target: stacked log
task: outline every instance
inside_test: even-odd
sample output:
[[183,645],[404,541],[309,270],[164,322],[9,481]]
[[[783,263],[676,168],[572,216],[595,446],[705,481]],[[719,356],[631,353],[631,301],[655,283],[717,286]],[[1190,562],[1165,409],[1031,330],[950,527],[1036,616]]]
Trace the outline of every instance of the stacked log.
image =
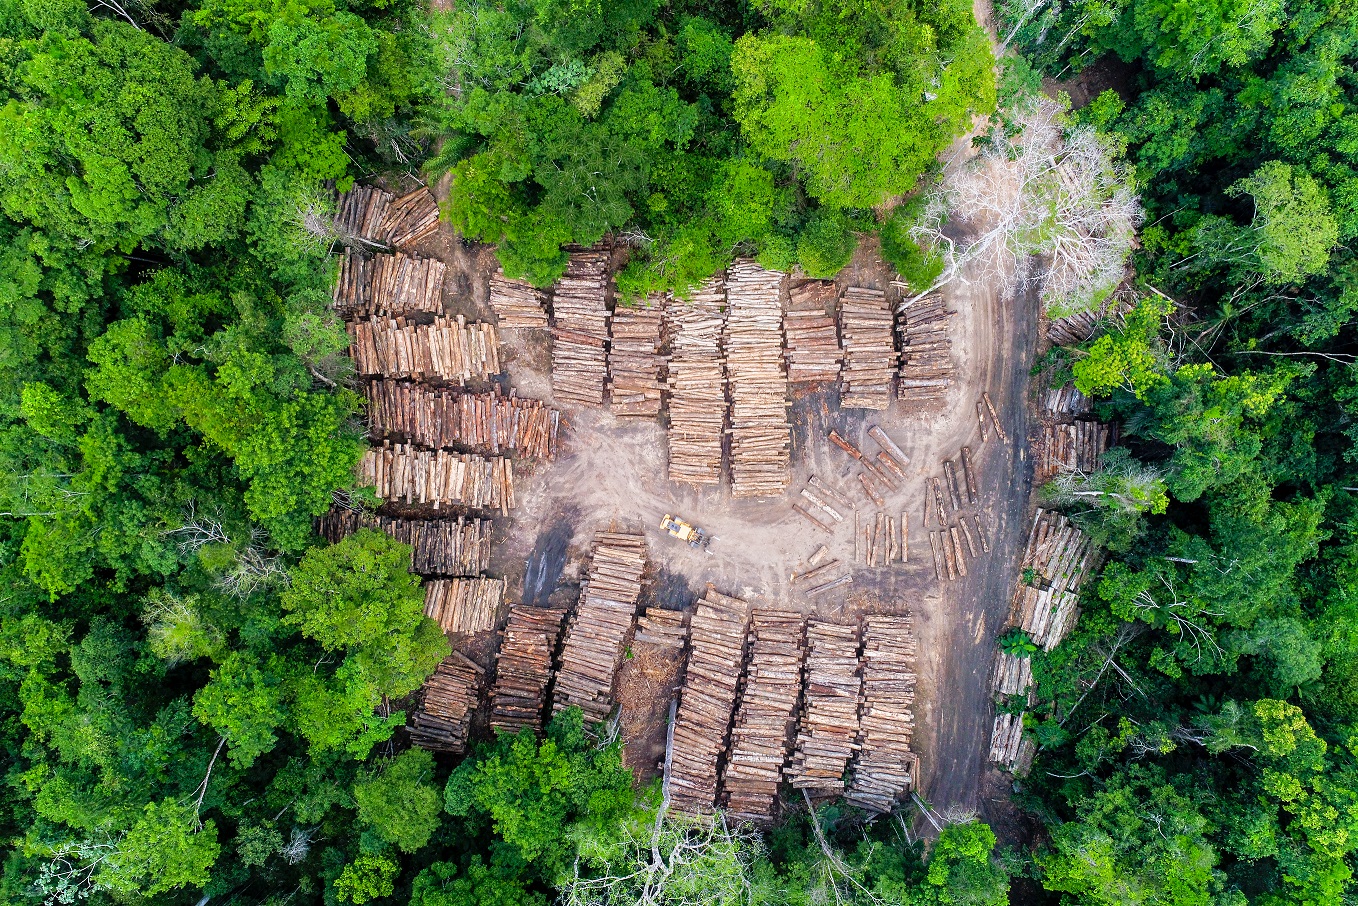
[[840,303],[840,340],[844,355],[841,376],[841,407],[883,410],[890,404],[892,377],[898,360],[892,335],[893,317],[883,291],[860,287],[848,287]]
[[342,261],[340,275],[333,294],[336,311],[344,318],[365,317],[374,315],[403,316],[421,313],[438,313],[442,311],[442,289],[447,265],[436,259],[399,254],[367,257],[349,248]]
[[769,610],[755,612],[752,617],[748,641],[750,656],[721,782],[722,792],[727,813],[738,820],[767,821],[773,818],[798,702],[804,648],[802,644],[804,619],[799,613]]
[[392,201],[385,212],[379,231],[379,240],[397,248],[412,244],[431,234],[437,230],[439,214],[436,200],[428,188],[421,187]]
[[992,678],[994,691],[999,695],[1008,696],[1031,692],[1032,681],[1031,658],[1023,658],[1001,651],[997,656]]
[[429,750],[459,754],[466,750],[469,724],[477,703],[483,675],[483,669],[461,654],[455,652],[442,661],[422,688],[420,703],[407,723],[411,742],[415,745]]
[[670,396],[668,407],[670,424],[667,434],[670,480],[698,485],[720,484],[722,475],[722,458],[726,411],[726,381],[720,349],[726,297],[724,282],[715,276],[695,292],[691,300],[667,299],[664,314],[672,337],[668,379]]
[[1132,300],[1125,295],[1115,295],[1107,300],[1095,310],[1076,313],[1065,317],[1053,319],[1048,326],[1048,337],[1053,345],[1064,346],[1072,346],[1084,343],[1093,337],[1096,332],[1110,320],[1119,318],[1132,308]]
[[449,389],[435,389],[417,384],[378,380],[366,385],[368,423],[370,435],[376,438],[398,440],[436,449],[451,448],[473,450],[492,454],[511,453],[528,458],[551,459],[555,452],[560,412],[540,402],[511,395],[506,398],[496,386],[490,392],[474,393]]
[[371,244],[385,244],[383,225],[394,196],[376,187],[355,185],[351,190],[339,196],[334,224],[336,230],[341,237],[359,239]]
[[710,811],[715,808],[720,760],[725,751],[744,656],[748,610],[745,602],[710,590],[697,605],[690,624],[690,653],[672,731],[670,758],[669,791],[672,804],[684,812]]
[[537,733],[542,727],[546,690],[551,677],[551,665],[566,610],[558,608],[543,608],[517,604],[511,606],[508,622],[502,637],[497,658],[496,677],[491,693],[491,726],[496,730],[515,733],[526,727]]
[[784,329],[787,345],[788,382],[794,383],[832,382],[839,379],[843,351],[840,346],[835,318],[820,311],[787,311],[784,316]]
[[1015,596],[1015,608],[1018,613],[1018,623],[1035,643],[1047,650],[1054,648],[1073,627],[1078,616],[1079,587],[1098,566],[1099,552],[1092,542],[1062,514],[1038,508],[1021,567],[1022,572],[1032,571],[1033,581],[1025,583],[1021,578]]
[[634,644],[646,644],[669,649],[682,650],[687,643],[688,635],[688,612],[650,607],[638,618]]
[[635,614],[645,563],[645,542],[641,535],[600,532],[595,537],[590,573],[581,591],[581,600],[567,630],[554,687],[553,714],[575,705],[581,708],[588,722],[601,722],[613,709],[612,684]]
[[445,633],[474,633],[494,629],[504,597],[505,583],[503,579],[476,577],[471,578],[435,579],[425,582],[425,614],[435,621]]
[[900,305],[897,311],[902,350],[898,394],[904,400],[929,403],[942,401],[953,380],[954,368],[950,350],[951,342],[948,335],[948,320],[954,313],[945,309],[942,296],[936,293]]
[[400,500],[407,504],[432,504],[436,509],[446,504],[478,509],[498,509],[504,515],[515,505],[512,462],[506,458],[417,449],[408,445],[384,443],[381,447],[369,448],[362,457],[359,468],[360,485],[374,488],[378,497],[388,501]]
[[1045,424],[1042,429],[1041,454],[1037,470],[1039,481],[1047,479],[1062,471],[1072,471],[1088,474],[1100,469],[1103,454],[1116,442],[1116,432],[1114,426],[1091,420],[1078,420],[1067,424]]
[[802,711],[794,755],[785,773],[791,786],[817,794],[836,795],[843,793],[845,773],[857,745],[862,684],[859,655],[859,626],[844,626],[813,620],[807,626]]
[[634,308],[619,306],[615,309],[612,321],[612,333],[608,359],[610,400],[611,410],[615,415],[654,418],[661,412],[664,384],[660,378],[663,358],[660,354],[662,322],[661,299],[654,298],[647,301],[650,307]]
[[725,365],[731,400],[731,459],[732,493],[734,497],[777,496],[787,489],[790,467],[790,431],[787,414],[787,384],[783,366],[782,309],[778,291],[785,274],[764,269],[751,261],[738,261],[729,269],[727,282],[728,314],[725,327]]
[[1053,418],[1076,417],[1087,414],[1093,409],[1093,402],[1076,388],[1072,382],[1057,388],[1048,389],[1044,398],[1043,405],[1045,413]]
[[396,540],[412,547],[411,571],[419,575],[474,576],[488,569],[491,549],[491,525],[488,520],[460,517],[454,519],[418,520],[383,517],[346,510],[334,510],[318,519],[317,532],[328,542],[335,543],[364,527],[382,531]]
[[606,379],[609,311],[606,306],[608,252],[600,250],[571,253],[566,273],[555,285],[552,297],[552,375],[553,391],[558,401],[594,406],[602,406]]
[[863,808],[882,813],[891,812],[902,796],[914,787],[919,757],[911,750],[916,679],[914,668],[916,648],[910,616],[897,616],[870,616],[865,620],[862,657],[863,701],[860,717],[859,752],[854,764],[846,799]]
[[1019,774],[1025,773],[1036,751],[1036,745],[1023,735],[1023,714],[998,713],[995,718],[989,755],[989,760],[1008,768]]
[[546,329],[548,325],[546,306],[547,294],[524,280],[507,278],[500,271],[490,277],[489,290],[489,303],[497,318],[499,326],[505,328]]
[[486,378],[501,371],[497,335],[493,324],[467,321],[460,315],[456,319],[436,318],[432,324],[412,324],[403,319],[374,318],[349,322],[346,326],[351,340],[351,353],[358,375],[465,382],[473,378]]

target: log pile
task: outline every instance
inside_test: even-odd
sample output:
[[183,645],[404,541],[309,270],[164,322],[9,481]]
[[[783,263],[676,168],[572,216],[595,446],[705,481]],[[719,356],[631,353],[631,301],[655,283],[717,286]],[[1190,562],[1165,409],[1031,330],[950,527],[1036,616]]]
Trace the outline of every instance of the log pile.
[[606,304],[608,253],[602,249],[571,253],[566,273],[555,285],[552,298],[552,386],[557,400],[581,405],[598,406],[603,404],[607,365],[607,348],[609,336],[609,313]]
[[572,706],[580,706],[588,723],[606,719],[613,707],[612,687],[614,678],[635,615],[645,563],[645,544],[643,536],[599,531],[595,538],[590,572],[581,592],[581,598],[567,630],[554,687],[553,714]]
[[490,522],[482,519],[459,517],[455,519],[417,520],[383,517],[346,510],[334,510],[321,517],[317,526],[318,533],[330,543],[335,543],[364,527],[381,531],[398,541],[412,546],[411,572],[422,575],[455,576],[472,576],[484,572],[489,566],[492,528]]
[[807,627],[802,711],[794,755],[785,773],[790,785],[816,794],[839,795],[843,791],[845,773],[857,744],[859,729],[859,708],[861,700],[860,646],[858,625],[844,626],[813,620]]
[[724,805],[729,815],[739,820],[768,821],[773,817],[798,702],[802,666],[804,617],[795,612],[770,610],[755,612],[752,617],[748,641],[750,656],[721,782]]
[[478,700],[484,671],[476,663],[455,651],[442,661],[422,688],[420,704],[412,714],[408,726],[411,741],[414,745],[434,751],[462,754],[466,750],[469,724]]
[[918,757],[911,749],[913,733],[913,707],[916,684],[914,669],[916,647],[910,616],[869,616],[864,622],[862,659],[863,703],[860,715],[859,751],[845,799],[863,808],[882,813],[891,812],[903,794],[910,792],[915,785]]
[[491,726],[497,730],[515,733],[526,726],[536,732],[541,731],[547,685],[551,676],[552,660],[566,611],[558,608],[542,608],[515,603],[511,608],[508,621],[501,640],[496,665],[496,678],[491,693]]
[[412,244],[436,231],[439,215],[436,199],[427,188],[421,187],[391,202],[386,212],[380,229],[379,240],[398,248]]
[[670,396],[668,409],[670,422],[667,438],[669,457],[669,476],[672,481],[698,485],[720,484],[722,474],[722,459],[726,412],[726,381],[720,348],[726,298],[723,280],[716,276],[695,292],[691,300],[671,299],[666,301],[665,316],[672,339],[668,380]]
[[1048,389],[1044,398],[1043,407],[1046,414],[1054,418],[1075,417],[1088,414],[1093,409],[1093,402],[1076,388],[1072,382],[1057,388]]
[[841,376],[841,407],[885,410],[890,405],[892,376],[898,361],[892,334],[893,318],[883,291],[859,287],[848,287],[840,303],[840,340],[844,355]]
[[435,231],[438,224],[437,202],[428,189],[421,187],[399,198],[373,186],[357,186],[339,196],[334,226],[341,236],[360,239],[371,244],[401,247],[413,243]]
[[1110,320],[1118,319],[1132,308],[1132,301],[1126,294],[1117,294],[1107,300],[1097,309],[1054,319],[1048,325],[1048,337],[1053,345],[1064,346],[1078,345],[1090,340],[1101,327]]
[[727,286],[728,312],[725,328],[725,368],[731,396],[731,460],[732,494],[736,498],[781,495],[788,485],[790,465],[790,431],[787,413],[787,384],[783,366],[782,309],[778,291],[785,274],[763,269],[751,261],[738,261],[729,269]]
[[788,382],[793,383],[833,382],[839,379],[843,352],[840,346],[835,318],[818,310],[808,311],[787,311],[784,316],[784,329],[787,345]]
[[356,373],[360,375],[463,382],[473,378],[486,378],[501,371],[497,335],[493,325],[483,322],[467,322],[463,316],[454,319],[438,318],[431,324],[412,324],[402,318],[388,319],[376,317],[349,322],[347,326]]
[[1025,773],[1036,751],[1036,745],[1023,735],[1023,716],[1003,712],[996,715],[992,733],[992,740],[989,756],[990,761],[1006,767],[1019,774]]
[[634,644],[647,644],[669,649],[682,650],[687,643],[688,633],[688,612],[650,607],[638,618]]
[[715,807],[720,759],[725,751],[744,655],[748,609],[745,602],[709,590],[704,598],[698,602],[690,624],[690,653],[673,728],[669,790],[673,805],[684,812],[709,811]]
[[546,329],[548,325],[546,306],[547,294],[524,280],[506,278],[500,271],[490,277],[489,288],[489,303],[496,316],[499,326],[505,328]]
[[950,350],[951,342],[948,335],[948,320],[954,313],[945,309],[942,296],[935,292],[920,299],[903,303],[897,311],[902,350],[898,392],[901,399],[919,402],[942,402],[952,382],[955,369]]
[[505,583],[503,579],[477,577],[472,578],[434,579],[425,582],[425,614],[435,621],[445,633],[474,633],[494,629],[504,597]]
[[1032,570],[1033,582],[1025,583],[1021,580],[1016,592],[1014,606],[1018,614],[1018,623],[1035,643],[1050,651],[1073,627],[1078,616],[1079,587],[1098,565],[1099,552],[1092,542],[1062,514],[1038,509],[1021,566],[1022,571]]
[[335,310],[343,317],[403,316],[421,313],[439,313],[443,310],[442,291],[446,266],[441,260],[401,254],[367,256],[349,248],[342,259],[340,274],[333,293]]
[[651,307],[641,308],[617,307],[613,315],[611,342],[608,357],[610,402],[614,415],[656,418],[661,411],[664,385],[660,377],[663,358],[660,354],[662,322],[661,301],[657,298],[650,301]]
[[460,448],[493,454],[511,453],[528,458],[551,459],[555,452],[560,412],[539,401],[503,395],[497,387],[486,393],[472,393],[448,389],[435,389],[417,384],[377,380],[366,385],[369,433],[372,437],[403,441],[431,448]]
[[998,653],[993,674],[993,688],[998,695],[1009,696],[1030,692],[1032,683],[1031,659],[1018,657],[1002,651]]
[[1113,426],[1091,420],[1078,420],[1071,423],[1059,424],[1047,424],[1043,426],[1037,475],[1039,481],[1047,479],[1062,471],[1073,471],[1087,474],[1098,471],[1104,454],[1116,441],[1116,432]]
[[362,457],[359,468],[360,485],[373,487],[378,497],[388,501],[402,501],[407,504],[430,504],[436,509],[444,505],[454,505],[477,509],[497,509],[504,515],[515,505],[512,462],[506,458],[417,449],[408,445],[384,443],[381,447],[369,448]]

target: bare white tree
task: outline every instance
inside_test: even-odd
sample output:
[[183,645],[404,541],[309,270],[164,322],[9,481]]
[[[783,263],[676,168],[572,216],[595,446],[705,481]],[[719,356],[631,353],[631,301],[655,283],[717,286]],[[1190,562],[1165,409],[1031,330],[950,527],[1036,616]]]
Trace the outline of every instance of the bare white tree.
[[1124,166],[1115,161],[1112,147],[1090,127],[1068,125],[1061,104],[1040,95],[1026,98],[1004,113],[1004,124],[994,128],[984,151],[967,160],[950,163],[938,184],[926,198],[922,213],[911,230],[911,238],[943,259],[944,271],[920,297],[970,272],[994,282],[1006,293],[1026,284],[1036,285],[1051,316],[1062,317],[1096,308],[1121,282],[1142,211]]
[[239,549],[235,563],[218,577],[216,584],[223,591],[241,599],[247,598],[257,590],[276,583],[287,581],[287,571],[281,557],[269,551],[265,544],[267,536],[263,529],[253,528],[250,542]]

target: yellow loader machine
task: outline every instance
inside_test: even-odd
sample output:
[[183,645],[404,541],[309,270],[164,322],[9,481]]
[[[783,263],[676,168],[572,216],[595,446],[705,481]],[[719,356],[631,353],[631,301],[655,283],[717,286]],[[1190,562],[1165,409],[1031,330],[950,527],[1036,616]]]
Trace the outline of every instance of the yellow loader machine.
[[685,541],[695,548],[706,547],[710,539],[705,531],[667,513],[660,522],[660,527],[670,535],[680,540]]

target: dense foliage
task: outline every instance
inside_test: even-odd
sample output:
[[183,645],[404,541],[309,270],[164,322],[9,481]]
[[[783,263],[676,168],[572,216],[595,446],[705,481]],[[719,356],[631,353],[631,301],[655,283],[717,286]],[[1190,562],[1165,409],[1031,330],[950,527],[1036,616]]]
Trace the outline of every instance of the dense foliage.
[[[1358,135],[1354,113],[1358,97],[1358,9],[1350,2],[1245,2],[1210,5],[1126,0],[1006,6],[1006,26],[1020,49],[1049,74],[1112,74],[1117,82],[1076,114],[1126,147],[1147,212],[1137,264],[1140,288],[1135,309],[1083,348],[1058,354],[1045,364],[1100,400],[1100,413],[1121,420],[1128,451],[1101,474],[1049,490],[1115,553],[1086,599],[1078,631],[1051,654],[1033,654],[1041,705],[1029,724],[1043,748],[1026,786],[1029,804],[1049,821],[1052,838],[1035,863],[1043,885],[1074,903],[1337,903],[1350,896],[1358,828],[1358,613],[1355,609],[1355,401],[1358,397],[1352,317],[1358,309]],[[1077,505],[1072,490],[1096,493],[1100,506]]]

